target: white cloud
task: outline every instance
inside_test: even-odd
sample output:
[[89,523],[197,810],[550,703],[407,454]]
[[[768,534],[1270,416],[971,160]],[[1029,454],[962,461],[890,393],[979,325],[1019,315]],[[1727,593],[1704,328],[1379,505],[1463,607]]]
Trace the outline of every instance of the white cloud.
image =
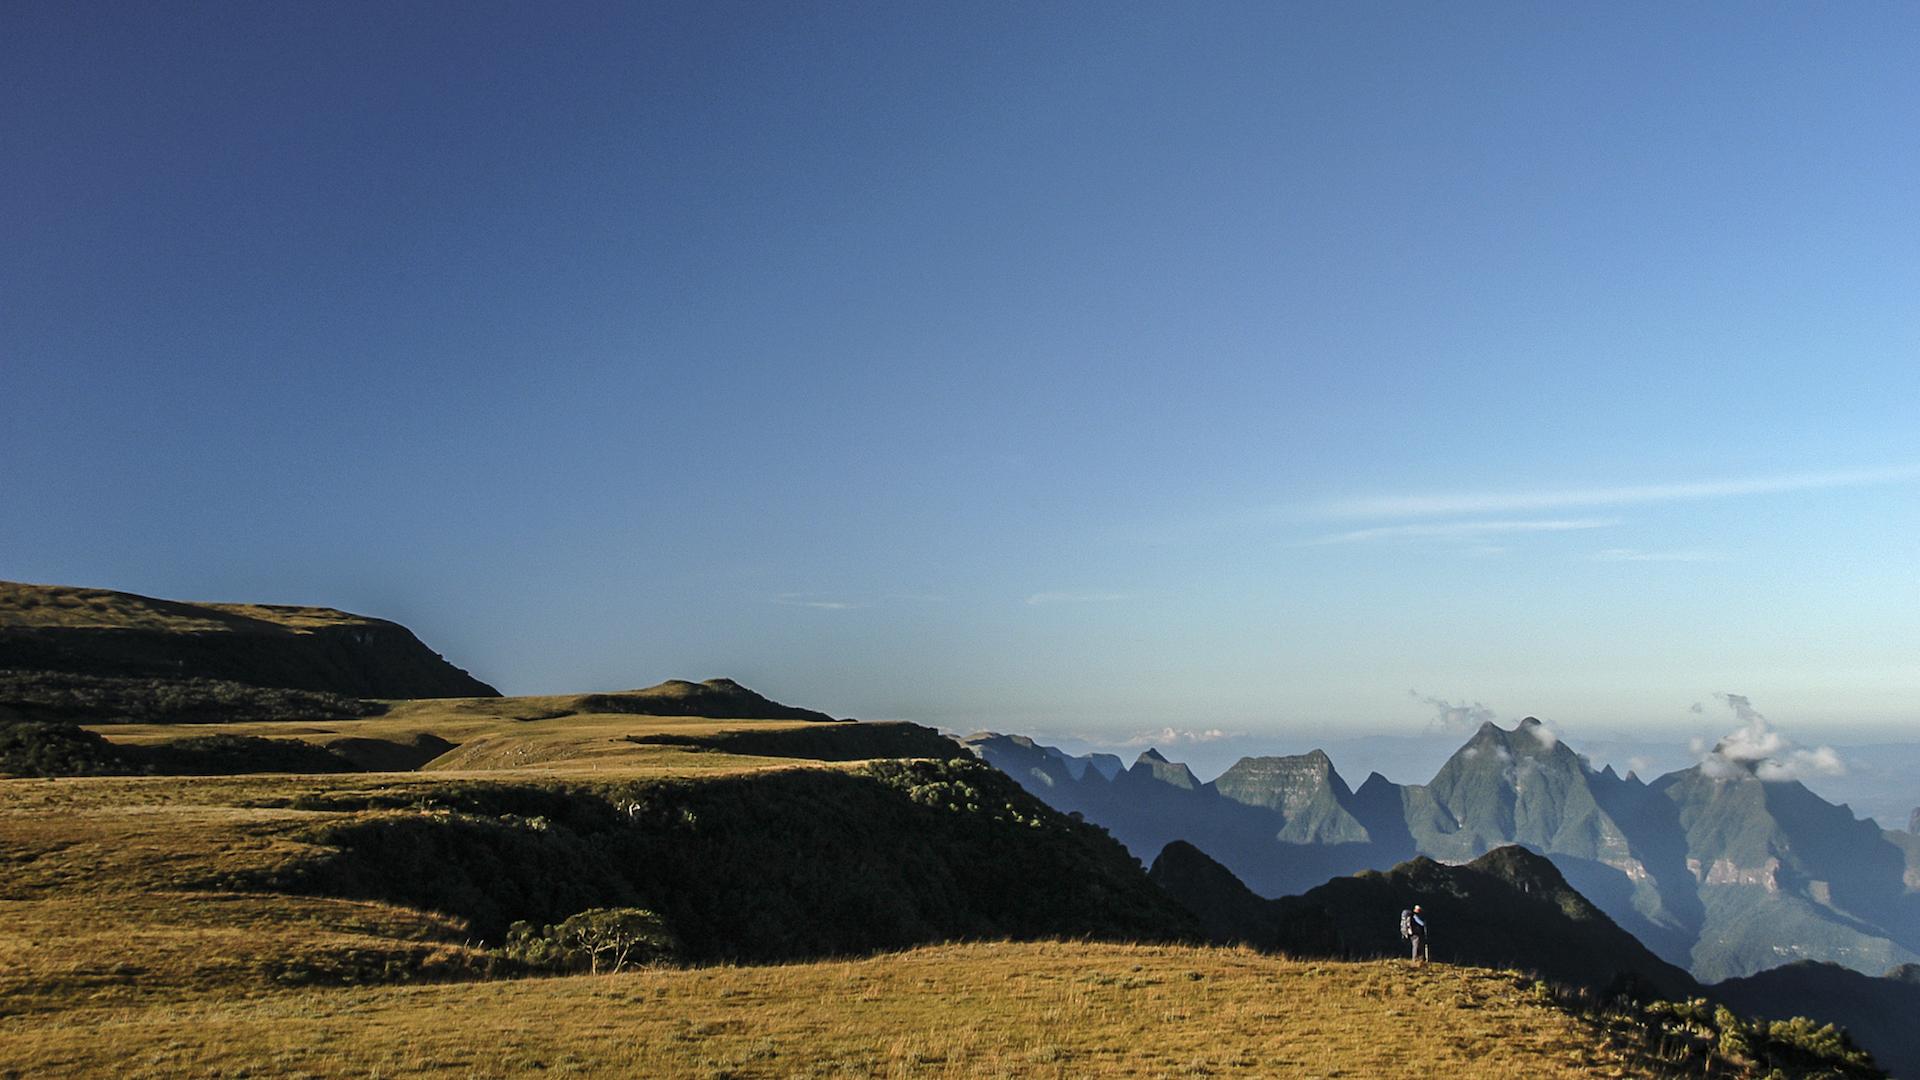
[[1317,509],[1323,517],[1410,517],[1530,511],[1682,501],[1900,483],[1920,478],[1920,465],[1907,465],[1823,472],[1803,471],[1770,476],[1671,483],[1508,492],[1416,494],[1354,498],[1325,504]]
[[1533,735],[1546,749],[1553,749],[1560,741],[1556,731],[1543,722],[1529,728]]
[[1475,731],[1484,723],[1493,721],[1496,715],[1495,711],[1478,702],[1455,704],[1436,696],[1424,696],[1417,690],[1409,689],[1407,693],[1414,700],[1430,707],[1435,711],[1428,728],[1449,734],[1469,734]]
[[1507,534],[1574,531],[1609,527],[1619,523],[1613,519],[1536,519],[1530,520],[1473,521],[1407,524],[1369,528],[1333,534],[1305,542],[1302,546],[1362,543],[1384,540],[1467,540]]
[[1223,729],[1213,728],[1202,730],[1178,729],[1168,726],[1156,731],[1144,732],[1122,741],[1120,745],[1129,747],[1158,746],[1212,742],[1233,737]]
[[1846,773],[1845,763],[1831,747],[1802,748],[1782,734],[1741,694],[1723,693],[1716,695],[1733,713],[1742,726],[1720,739],[1709,751],[1701,739],[1693,740],[1694,752],[1701,754],[1701,771],[1716,779],[1727,779],[1750,773],[1764,781],[1790,781],[1818,775],[1837,776]]
[[1049,591],[1032,594],[1025,599],[1026,604],[1036,606],[1053,604],[1114,602],[1130,599],[1130,594],[1115,592],[1094,592]]

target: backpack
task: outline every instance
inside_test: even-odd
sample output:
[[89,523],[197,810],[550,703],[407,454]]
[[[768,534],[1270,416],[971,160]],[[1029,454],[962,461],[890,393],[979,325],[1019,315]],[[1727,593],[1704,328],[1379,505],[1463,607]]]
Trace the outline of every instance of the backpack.
[[1403,910],[1400,917],[1400,934],[1403,939],[1410,939],[1413,935],[1413,914],[1411,910]]

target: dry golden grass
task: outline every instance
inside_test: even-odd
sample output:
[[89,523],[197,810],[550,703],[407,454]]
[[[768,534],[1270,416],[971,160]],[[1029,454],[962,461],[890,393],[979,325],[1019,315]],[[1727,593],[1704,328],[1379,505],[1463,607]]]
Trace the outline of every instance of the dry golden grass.
[[0,626],[134,629],[189,633],[233,631],[262,632],[285,631],[303,633],[321,626],[363,624],[369,619],[328,608],[246,604],[177,602],[102,589],[0,582]]
[[665,734],[696,738],[745,729],[761,732],[803,730],[817,726],[804,721],[733,720],[576,712],[579,696],[441,699],[392,702],[389,713],[370,719],[196,724],[113,724],[89,726],[115,743],[152,744],[199,736],[232,735],[298,739],[324,746],[349,737],[404,743],[420,735],[432,735],[456,744],[458,748],[425,766],[428,771],[447,775],[506,771],[641,777],[683,772],[705,774],[811,764],[803,760],[716,753],[677,746],[637,743],[630,738]]
[[98,729],[115,741],[155,742],[202,734],[247,734],[325,742],[344,737],[402,739],[424,732],[463,743],[431,772],[195,777],[96,777],[0,780],[0,914],[8,931],[0,940],[0,1011],[46,1011],[90,1004],[260,992],[303,972],[375,971],[414,963],[429,978],[485,969],[489,958],[466,946],[464,928],[452,919],[389,905],[222,890],[217,883],[238,874],[271,870],[312,849],[301,837],[318,821],[352,816],[284,808],[301,795],[426,794],[448,781],[554,779],[606,781],[667,776],[716,776],[771,769],[850,768],[855,764],[751,756],[628,741],[631,735],[707,736],[748,726],[760,732],[810,726],[798,721],[732,721],[613,714],[520,721],[526,699],[453,699],[362,721],[184,725],[105,725]]
[[0,1019],[0,1071],[23,1075],[222,1076],[509,1076],[541,1072],[583,1076],[1210,1076],[1384,1077],[1444,1075],[1541,1078],[1633,1075],[1624,1059],[1578,1020],[1530,999],[1509,975],[1440,965],[1416,972],[1397,964],[1300,963],[1237,950],[1060,943],[933,947],[860,960],[767,967],[644,970],[613,975],[407,987],[340,988],[126,1007],[80,1007],[61,1015]]

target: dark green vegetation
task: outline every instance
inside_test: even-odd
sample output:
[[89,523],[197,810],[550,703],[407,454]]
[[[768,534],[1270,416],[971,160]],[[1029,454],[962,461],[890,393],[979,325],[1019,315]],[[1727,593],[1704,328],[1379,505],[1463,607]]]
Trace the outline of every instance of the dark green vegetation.
[[678,746],[729,754],[831,761],[849,761],[882,758],[950,758],[959,752],[953,741],[931,729],[914,724],[892,723],[851,727],[753,730],[739,729],[701,735],[666,733],[630,736],[632,742],[642,745]]
[[1631,1021],[1659,1036],[1664,1059],[1685,1064],[1694,1075],[1728,1075],[1773,1078],[1867,1078],[1887,1075],[1874,1056],[1859,1048],[1844,1031],[1799,1016],[1785,1020],[1752,1020],[1700,997],[1681,1001],[1657,1001],[1646,1004]]
[[399,624],[325,609],[281,606],[182,603],[105,590],[0,582],[0,671],[63,673],[121,679],[154,680],[206,679],[362,698],[416,698],[497,696],[497,691],[446,662]]
[[1713,987],[1713,994],[1742,1013],[1778,1020],[1791,1013],[1842,1026],[1886,1068],[1897,1076],[1920,1076],[1920,983],[1911,964],[1892,970],[1884,977],[1872,977],[1839,965],[1802,961],[1747,977],[1727,980]]
[[0,707],[26,718],[91,723],[231,723],[299,719],[346,719],[381,715],[387,708],[386,704],[329,693],[260,686],[218,679],[127,678],[80,675],[67,672],[0,670]]
[[1298,893],[1334,876],[1389,867],[1421,854],[1457,864],[1509,843],[1549,856],[1570,885],[1660,956],[1704,981],[1751,973],[1793,958],[1830,959],[1869,973],[1920,959],[1920,836],[1881,828],[1789,781],[1764,781],[1748,771],[1688,769],[1648,782],[1593,768],[1531,718],[1510,730],[1484,724],[1426,785],[1398,785],[1376,774],[1354,791],[1323,753],[1244,759],[1210,784],[1151,750],[1123,771],[1015,736],[978,735],[967,745],[1050,804],[1105,826],[1135,854],[1148,859],[1173,840],[1185,840],[1227,866],[1261,896]]
[[955,939],[1086,937],[1125,940],[1191,939],[1199,932],[1189,917],[1141,873],[1137,863],[1099,829],[1066,819],[977,761],[878,761],[853,769],[796,769],[691,781],[670,779],[601,785],[464,782],[302,799],[294,807],[338,815],[312,830],[315,853],[265,874],[228,883],[298,893],[392,901],[458,917],[479,937],[501,942],[514,922],[553,926],[586,909],[639,907],[657,913],[690,961],[775,960],[859,952]]
[[332,773],[358,771],[363,767],[346,754],[299,740],[228,734],[191,737],[152,745],[117,744],[73,724],[51,721],[0,721],[0,775],[44,777],[124,775],[227,775],[247,773]]
[[1697,992],[1698,986],[1684,971],[1661,960],[1569,886],[1551,861],[1517,846],[1500,847],[1463,866],[1447,866],[1423,856],[1390,869],[1335,879],[1297,896],[1268,900],[1253,894],[1225,868],[1191,845],[1175,842],[1157,857],[1149,876],[1198,916],[1213,941],[1245,944],[1298,956],[1368,959],[1405,955],[1408,947],[1397,934],[1401,911],[1422,904],[1431,928],[1430,945],[1435,956],[1449,962],[1526,971],[1553,982],[1608,993],[1631,990],[1642,996],[1683,997]]
[[50,721],[10,720],[0,714],[0,775],[44,777],[124,774],[133,771],[121,754],[121,748],[107,742],[103,737],[70,724]]

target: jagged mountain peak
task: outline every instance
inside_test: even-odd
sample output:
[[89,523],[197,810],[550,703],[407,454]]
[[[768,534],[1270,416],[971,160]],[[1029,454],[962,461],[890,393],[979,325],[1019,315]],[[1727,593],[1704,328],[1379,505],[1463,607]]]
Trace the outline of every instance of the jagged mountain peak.
[[1357,794],[1362,797],[1373,796],[1385,791],[1400,787],[1378,771],[1372,771],[1357,790]]
[[1139,756],[1135,763],[1124,775],[1138,781],[1150,781],[1190,791],[1198,791],[1204,787],[1185,763],[1170,761],[1156,749],[1150,748]]

